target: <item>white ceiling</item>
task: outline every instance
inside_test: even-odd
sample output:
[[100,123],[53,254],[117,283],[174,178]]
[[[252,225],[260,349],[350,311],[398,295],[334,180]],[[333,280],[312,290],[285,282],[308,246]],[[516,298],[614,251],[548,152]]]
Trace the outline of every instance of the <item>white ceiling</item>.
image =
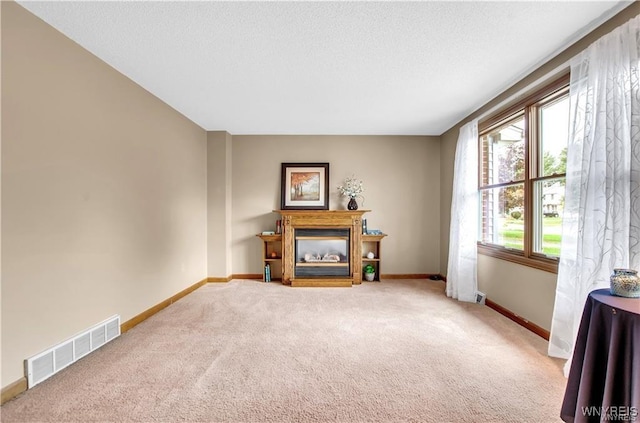
[[233,134],[332,134],[439,135],[495,96],[630,3],[614,1],[494,2],[209,2],[37,2],[19,1],[20,4],[207,130],[225,130]]

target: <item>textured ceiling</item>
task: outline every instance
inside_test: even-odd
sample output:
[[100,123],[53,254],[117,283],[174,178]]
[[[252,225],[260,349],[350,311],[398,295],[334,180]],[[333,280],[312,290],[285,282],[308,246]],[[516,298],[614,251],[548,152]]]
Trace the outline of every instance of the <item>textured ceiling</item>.
[[438,135],[621,9],[629,2],[559,2],[108,2],[19,2],[20,4],[207,130],[226,130],[233,134],[373,134]]

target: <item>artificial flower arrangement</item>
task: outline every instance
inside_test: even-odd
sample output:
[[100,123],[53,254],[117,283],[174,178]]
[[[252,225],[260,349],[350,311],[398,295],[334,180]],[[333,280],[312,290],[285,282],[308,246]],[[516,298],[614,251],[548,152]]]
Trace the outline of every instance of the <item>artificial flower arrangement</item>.
[[362,180],[356,179],[354,175],[346,178],[343,185],[338,186],[338,189],[342,196],[347,196],[354,199],[358,197],[362,197],[362,193],[364,192],[363,184]]

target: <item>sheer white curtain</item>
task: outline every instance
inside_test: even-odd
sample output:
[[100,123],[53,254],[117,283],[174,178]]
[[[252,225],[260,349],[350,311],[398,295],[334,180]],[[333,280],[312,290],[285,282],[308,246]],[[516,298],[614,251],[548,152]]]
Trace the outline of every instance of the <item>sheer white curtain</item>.
[[477,244],[478,222],[478,120],[474,120],[461,128],[456,147],[451,212],[449,257],[448,264],[446,292],[447,296],[463,301],[474,302],[477,288]]
[[549,348],[549,355],[564,358],[570,358],[586,297],[591,290],[609,286],[609,276],[616,267],[640,269],[640,116],[639,55],[640,17],[637,17],[597,41],[572,60],[570,90],[570,137],[568,147],[565,205],[563,213],[563,233],[556,295]]

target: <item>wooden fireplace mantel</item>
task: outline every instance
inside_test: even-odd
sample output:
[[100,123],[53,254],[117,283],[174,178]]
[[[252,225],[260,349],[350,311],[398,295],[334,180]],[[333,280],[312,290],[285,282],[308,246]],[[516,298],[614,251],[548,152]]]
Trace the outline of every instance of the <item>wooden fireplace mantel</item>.
[[[361,261],[362,251],[362,215],[371,210],[273,210],[282,216],[282,283],[294,286],[349,286],[362,283],[362,265]],[[316,277],[303,278],[295,277],[295,229],[312,228],[349,229],[350,237],[349,253],[350,261],[350,269],[349,276],[320,278]]]

